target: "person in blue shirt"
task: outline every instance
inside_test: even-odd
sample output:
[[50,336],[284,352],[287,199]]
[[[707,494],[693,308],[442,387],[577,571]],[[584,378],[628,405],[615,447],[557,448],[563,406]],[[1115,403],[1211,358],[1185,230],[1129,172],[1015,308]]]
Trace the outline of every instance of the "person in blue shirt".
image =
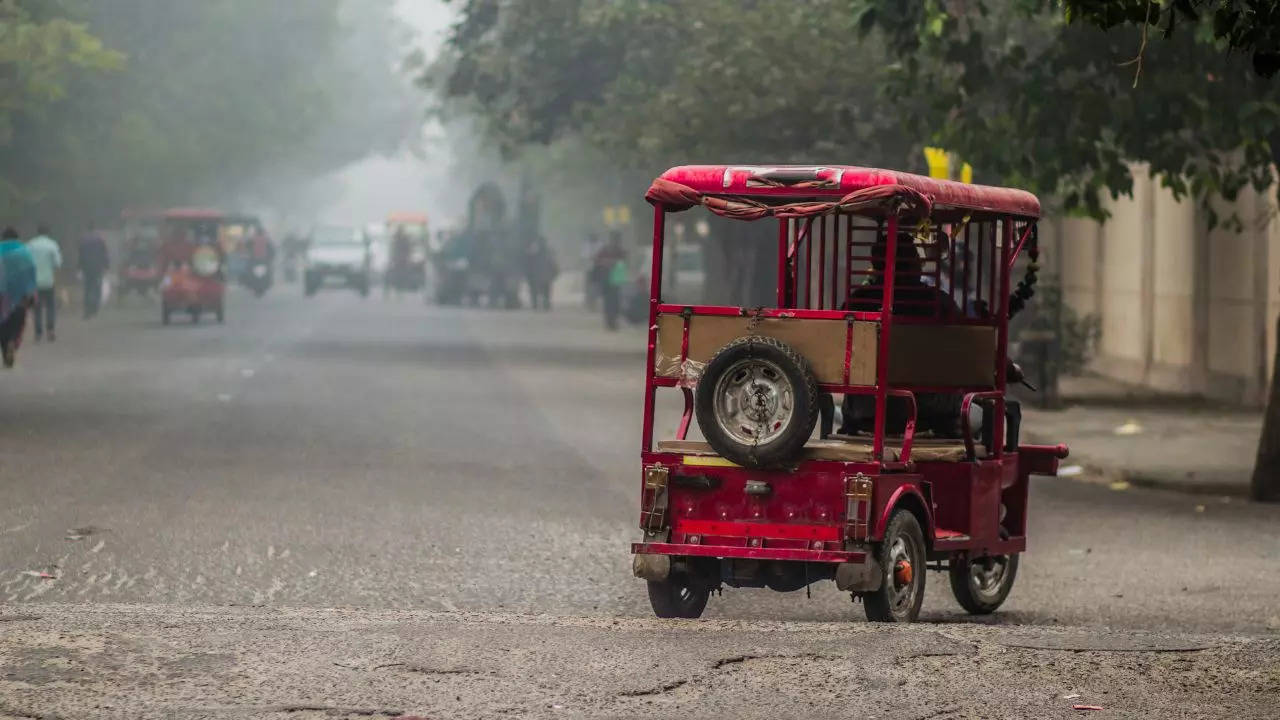
[[4,265],[6,304],[9,313],[0,322],[0,356],[5,367],[12,367],[16,358],[16,353],[21,342],[24,329],[27,309],[34,303],[36,294],[36,274],[35,265],[27,248],[20,240],[17,231],[11,227],[5,229],[0,239],[0,257]]
[[35,323],[34,336],[36,342],[40,342],[46,330],[49,342],[55,341],[56,307],[55,283],[57,270],[61,267],[63,260],[58,243],[50,237],[46,226],[40,225],[37,229],[37,235],[27,242],[27,248],[35,265],[37,292],[37,298],[34,308]]

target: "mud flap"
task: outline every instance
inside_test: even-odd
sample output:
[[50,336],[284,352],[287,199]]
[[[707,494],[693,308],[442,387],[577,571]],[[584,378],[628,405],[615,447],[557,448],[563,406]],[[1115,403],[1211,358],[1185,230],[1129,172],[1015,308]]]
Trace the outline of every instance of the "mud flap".
[[873,592],[880,589],[883,577],[880,565],[869,553],[864,563],[840,563],[837,567],[835,577],[837,588],[842,591],[863,592]]
[[664,581],[670,576],[672,563],[670,555],[640,553],[633,556],[633,573],[636,577],[651,581]]

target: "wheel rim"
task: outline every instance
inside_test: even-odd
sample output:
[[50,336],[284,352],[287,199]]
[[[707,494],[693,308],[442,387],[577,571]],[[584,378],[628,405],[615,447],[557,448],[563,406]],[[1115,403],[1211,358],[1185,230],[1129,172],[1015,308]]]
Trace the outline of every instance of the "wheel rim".
[[972,559],[969,564],[969,573],[968,578],[971,591],[976,598],[984,602],[992,602],[1000,599],[1002,588],[1009,573],[1010,559],[1009,555],[1000,555]]
[[697,594],[692,586],[687,582],[677,582],[674,588],[673,596],[677,603],[683,608],[687,608],[697,603]]
[[765,444],[779,438],[794,416],[794,394],[781,367],[769,360],[762,358],[747,358],[734,363],[718,380],[714,389],[714,413],[718,427],[737,443],[751,446]]
[[899,617],[908,616],[915,604],[919,589],[919,574],[925,569],[918,566],[919,553],[912,538],[906,535],[900,535],[893,539],[889,549],[886,581],[890,608],[894,615]]

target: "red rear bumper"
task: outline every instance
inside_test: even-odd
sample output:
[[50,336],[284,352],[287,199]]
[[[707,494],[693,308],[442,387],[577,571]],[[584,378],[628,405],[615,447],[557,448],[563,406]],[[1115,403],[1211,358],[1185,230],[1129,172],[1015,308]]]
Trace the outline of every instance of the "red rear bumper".
[[840,563],[863,563],[866,558],[866,553],[859,551],[816,550],[792,548],[746,547],[669,543],[633,543],[631,548],[632,554],[656,554],[678,556],[691,556],[764,560]]

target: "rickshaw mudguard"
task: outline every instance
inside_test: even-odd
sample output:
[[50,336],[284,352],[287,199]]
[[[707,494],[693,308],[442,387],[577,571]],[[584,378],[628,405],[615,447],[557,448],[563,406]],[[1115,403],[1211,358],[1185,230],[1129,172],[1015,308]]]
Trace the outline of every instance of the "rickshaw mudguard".
[[875,477],[875,497],[882,497],[887,493],[888,497],[883,504],[875,503],[879,509],[876,523],[870,532],[869,539],[877,541],[883,539],[884,531],[893,512],[900,507],[906,508],[916,514],[927,544],[932,545],[935,527],[931,504],[922,492],[921,487],[927,489],[927,484],[919,475],[898,475],[888,474]]

